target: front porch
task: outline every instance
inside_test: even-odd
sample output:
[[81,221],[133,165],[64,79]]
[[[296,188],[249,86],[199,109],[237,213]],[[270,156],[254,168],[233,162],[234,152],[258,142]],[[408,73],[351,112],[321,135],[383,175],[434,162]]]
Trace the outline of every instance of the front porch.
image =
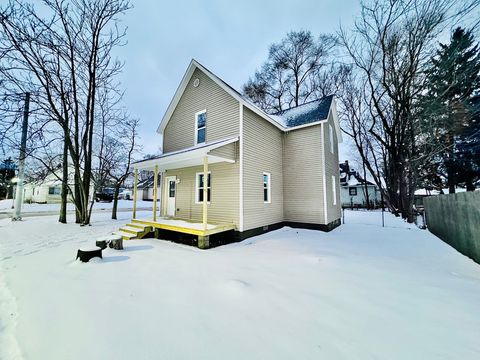
[[[157,237],[162,231],[193,236],[197,238],[198,247],[207,249],[210,245],[210,236],[238,229],[234,217],[223,217],[218,214],[228,212],[224,207],[225,201],[230,204],[232,199],[221,195],[216,199],[210,199],[210,164],[215,165],[219,175],[217,184],[228,184],[222,176],[227,173],[232,176],[231,171],[221,172],[222,166],[231,166],[236,163],[236,152],[235,144],[239,138],[231,138],[207,144],[198,145],[192,148],[162,155],[156,158],[138,162],[133,165],[135,177],[133,195],[133,214],[131,223],[121,228],[119,232],[126,240],[144,237],[154,231]],[[153,197],[152,216],[147,218],[137,218],[136,204],[137,196],[138,174],[139,170],[146,170],[153,171]],[[208,180],[201,178],[202,188],[197,190],[193,189],[193,177],[199,176],[198,170],[203,174],[208,174]],[[209,207],[214,208],[213,215],[209,218]],[[162,199],[158,210],[159,191]],[[191,197],[193,190],[196,197]]]
[[158,234],[158,230],[165,230],[177,233],[192,235],[197,237],[199,248],[206,248],[210,247],[209,236],[229,231],[235,230],[235,225],[233,224],[208,222],[205,230],[203,222],[170,217],[160,217],[155,220],[148,218],[132,219],[131,223],[121,227],[117,233],[122,236],[124,240],[128,240],[142,238],[149,234],[153,233]]

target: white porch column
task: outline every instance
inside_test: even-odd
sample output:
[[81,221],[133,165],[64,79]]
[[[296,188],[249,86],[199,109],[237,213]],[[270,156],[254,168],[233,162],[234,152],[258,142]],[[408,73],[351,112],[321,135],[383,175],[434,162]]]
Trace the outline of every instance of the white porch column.
[[160,206],[159,211],[160,217],[163,216],[165,216],[164,206],[166,195],[165,197],[164,184],[165,184],[164,180],[165,176],[165,172],[161,170],[160,175],[160,185],[159,189],[160,193]]
[[153,221],[156,221],[157,215],[157,192],[158,172],[158,165],[155,165],[154,170],[154,175],[153,194]]
[[135,169],[134,172],[134,180],[133,199],[133,219],[136,219],[136,211],[137,193],[138,175],[138,169]]
[[208,209],[207,205],[208,191],[208,158],[206,155],[204,158],[203,165],[204,169],[203,170],[204,175],[203,176],[204,183],[203,192],[203,228],[205,232],[207,229],[207,225],[208,215],[207,213]]

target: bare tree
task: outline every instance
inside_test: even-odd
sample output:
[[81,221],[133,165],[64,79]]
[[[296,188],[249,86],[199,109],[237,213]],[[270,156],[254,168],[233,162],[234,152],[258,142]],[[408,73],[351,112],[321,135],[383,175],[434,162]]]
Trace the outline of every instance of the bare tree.
[[[112,57],[112,49],[122,45],[126,30],[119,27],[119,16],[130,8],[129,0],[78,0],[73,2],[62,0],[42,0],[41,4],[47,15],[40,16],[34,5],[25,1],[10,0],[8,4],[0,9],[0,51],[2,63],[2,72],[12,86],[18,88],[30,88],[39,106],[44,111],[46,123],[55,123],[59,128],[58,133],[62,134],[74,175],[74,183],[73,196],[76,208],[76,222],[83,224],[89,224],[91,209],[89,202],[93,160],[97,102],[99,90],[115,87],[114,79],[122,68],[122,64]],[[63,174],[64,181],[68,174]]]
[[108,138],[105,144],[105,151],[104,156],[105,168],[108,174],[109,179],[114,187],[114,192],[112,212],[112,219],[117,219],[117,214],[119,190],[126,180],[132,173],[131,165],[135,155],[139,151],[138,140],[138,132],[139,120],[135,118],[130,118],[128,114],[124,114],[125,119],[119,123],[115,136]]
[[328,65],[330,53],[335,43],[333,36],[322,35],[317,39],[308,31],[289,32],[283,40],[270,46],[268,60],[243,87],[244,94],[267,112],[278,112],[288,107],[297,106],[308,101],[313,100],[318,84],[317,78],[320,72]]
[[[383,155],[383,177],[387,185],[386,198],[394,212],[398,212],[410,222],[414,220],[413,207],[415,190],[418,178],[418,170],[433,152],[420,152],[417,129],[419,124],[417,102],[424,89],[426,64],[432,55],[437,37],[445,28],[478,6],[478,0],[461,1],[457,0],[373,0],[362,2],[362,11],[355,23],[353,33],[340,29],[339,38],[344,50],[365,84],[364,94],[369,114],[366,118],[367,123],[362,126],[380,147],[381,151],[376,153]],[[365,137],[365,132],[361,131],[350,135]],[[367,167],[372,174],[377,173],[367,163]],[[358,152],[365,153],[364,147],[360,146]]]

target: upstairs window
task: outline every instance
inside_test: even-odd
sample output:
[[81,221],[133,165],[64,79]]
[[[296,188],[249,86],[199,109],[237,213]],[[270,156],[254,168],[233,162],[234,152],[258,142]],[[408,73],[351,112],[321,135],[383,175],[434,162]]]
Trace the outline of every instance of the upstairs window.
[[329,136],[330,146],[330,150],[333,155],[334,152],[334,144],[333,129],[331,125],[329,123]]
[[[196,203],[203,203],[204,199],[204,191],[205,183],[204,178],[204,174],[203,172],[201,173],[197,173],[196,176]],[[211,174],[209,171],[207,178],[207,203],[210,203],[211,199]]]
[[264,203],[270,203],[271,201],[271,178],[270,173],[263,173],[263,195]]
[[206,137],[206,110],[202,110],[204,111],[197,112],[195,115],[195,144],[200,144],[205,143]]
[[350,187],[349,190],[349,195],[352,196],[357,196],[357,188],[354,187]]

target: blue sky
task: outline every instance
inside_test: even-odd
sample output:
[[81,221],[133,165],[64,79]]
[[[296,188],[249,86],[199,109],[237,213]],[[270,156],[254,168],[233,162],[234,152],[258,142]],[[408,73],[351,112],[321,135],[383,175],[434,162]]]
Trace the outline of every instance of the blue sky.
[[269,45],[278,41],[290,30],[308,29],[314,34],[335,32],[340,23],[349,27],[355,14],[359,11],[359,2],[354,0],[256,1],[247,0],[241,1],[171,1],[139,0],[134,2],[134,7],[124,16],[124,22],[128,27],[128,45],[118,50],[118,57],[126,62],[121,80],[126,90],[125,103],[132,115],[141,118],[141,135],[145,153],[157,152],[160,145],[160,138],[156,133],[156,129],[190,61],[193,57],[221,77],[235,88],[240,89],[242,85],[266,59]]

